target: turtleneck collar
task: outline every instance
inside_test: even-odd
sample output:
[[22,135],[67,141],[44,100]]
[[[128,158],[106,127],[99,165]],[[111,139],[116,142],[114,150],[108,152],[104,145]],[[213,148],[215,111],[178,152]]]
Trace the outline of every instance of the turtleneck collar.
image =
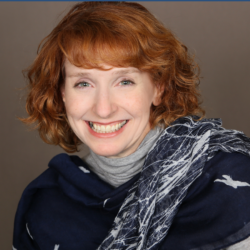
[[125,183],[131,179],[140,172],[142,168],[147,154],[157,140],[160,136],[164,128],[158,126],[154,129],[149,131],[135,152],[128,156],[120,158],[109,158],[95,154],[90,148],[89,152],[83,159],[88,165],[91,170],[92,171],[97,174],[100,178],[114,187],[117,187]]

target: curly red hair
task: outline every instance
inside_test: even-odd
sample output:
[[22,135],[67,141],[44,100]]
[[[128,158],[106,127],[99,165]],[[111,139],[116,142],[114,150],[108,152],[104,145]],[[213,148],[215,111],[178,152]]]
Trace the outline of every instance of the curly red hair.
[[64,83],[64,62],[66,58],[77,67],[102,69],[101,65],[106,64],[116,67],[135,67],[143,71],[149,72],[153,81],[162,92],[160,105],[151,107],[150,120],[151,128],[162,122],[166,127],[177,118],[188,115],[204,115],[204,112],[200,106],[198,86],[199,82],[199,68],[190,55],[187,48],[144,7],[137,3],[125,2],[83,2],[75,5],[46,38],[39,44],[38,54],[34,62],[26,72],[29,82],[29,93],[27,98],[26,107],[29,117],[20,120],[28,124],[35,124],[41,137],[47,143],[59,145],[68,152],[75,152],[81,142],[69,126],[64,105],[61,94],[61,87]]

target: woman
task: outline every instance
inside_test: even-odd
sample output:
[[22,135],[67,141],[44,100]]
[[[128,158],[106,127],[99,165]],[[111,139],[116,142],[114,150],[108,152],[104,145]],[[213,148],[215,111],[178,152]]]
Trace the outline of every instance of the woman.
[[151,14],[142,6],[136,3],[118,2],[84,2],[75,5],[43,42],[37,57],[28,72],[30,90],[26,106],[29,117],[22,120],[29,124],[36,123],[42,139],[48,143],[59,145],[70,153],[77,151],[79,145],[83,143],[89,147],[90,152],[83,159],[65,154],[56,155],[49,163],[49,169],[31,183],[24,192],[16,214],[13,249],[71,249],[172,249],[176,250],[199,249],[249,249],[250,223],[249,199],[250,195],[250,140],[239,132],[222,129],[219,119],[201,119],[198,115],[205,115],[199,103],[199,93],[197,89],[199,80],[197,67],[185,46]]

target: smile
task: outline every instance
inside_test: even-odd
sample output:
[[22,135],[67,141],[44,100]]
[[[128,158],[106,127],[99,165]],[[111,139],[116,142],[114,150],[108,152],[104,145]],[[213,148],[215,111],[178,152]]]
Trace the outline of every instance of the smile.
[[124,120],[123,122],[111,125],[102,125],[91,122],[89,122],[90,128],[97,133],[112,133],[121,129],[127,122],[127,120]]

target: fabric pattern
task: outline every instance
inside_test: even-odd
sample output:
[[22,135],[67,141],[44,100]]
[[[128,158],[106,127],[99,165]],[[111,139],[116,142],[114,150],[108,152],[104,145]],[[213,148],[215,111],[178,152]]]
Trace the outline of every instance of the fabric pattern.
[[118,214],[108,235],[98,249],[101,250],[107,249],[146,250],[152,250],[157,249],[162,241],[166,236],[171,225],[174,217],[186,194],[189,187],[201,174],[205,163],[213,157],[218,150],[226,152],[238,152],[250,156],[250,140],[242,132],[221,128],[221,119],[205,119],[198,121],[194,121],[199,117],[184,117],[178,119],[165,130],[148,154],[144,164],[140,178],[133,186],[130,190]]

